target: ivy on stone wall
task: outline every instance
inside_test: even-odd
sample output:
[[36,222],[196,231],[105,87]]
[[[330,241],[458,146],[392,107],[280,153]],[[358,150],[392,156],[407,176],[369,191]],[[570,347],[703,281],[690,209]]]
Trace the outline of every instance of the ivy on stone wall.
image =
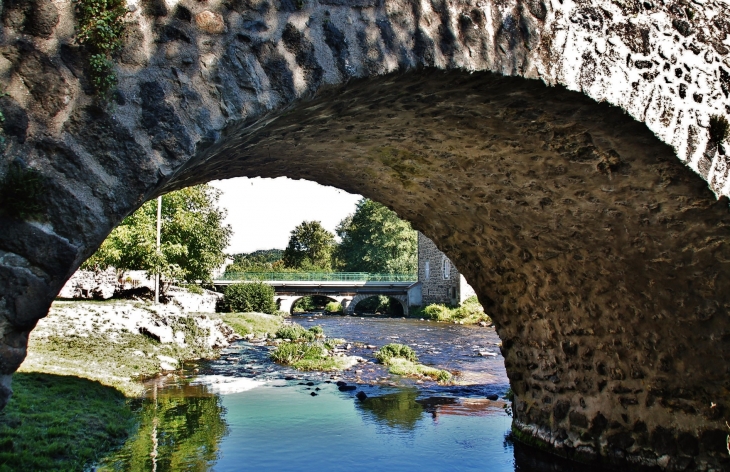
[[123,19],[127,12],[126,0],[74,0],[78,24],[76,39],[79,44],[83,44],[89,53],[88,62],[90,79],[97,94],[103,97],[107,96],[117,82],[116,76],[113,69],[112,55],[118,51],[123,45],[125,27]]

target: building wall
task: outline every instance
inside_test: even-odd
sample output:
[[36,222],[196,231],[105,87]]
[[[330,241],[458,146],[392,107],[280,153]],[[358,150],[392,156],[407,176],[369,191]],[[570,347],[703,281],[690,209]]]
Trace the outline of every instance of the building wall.
[[422,284],[422,302],[424,306],[435,303],[439,304],[456,305],[461,301],[462,284],[460,283],[461,275],[454,265],[436,246],[432,241],[419,232],[418,237],[418,279]]

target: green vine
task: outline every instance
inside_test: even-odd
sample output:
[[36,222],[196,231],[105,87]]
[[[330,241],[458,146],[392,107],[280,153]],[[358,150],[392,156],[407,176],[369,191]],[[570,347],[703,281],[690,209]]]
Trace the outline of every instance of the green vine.
[[5,176],[0,181],[0,213],[12,218],[25,219],[37,217],[42,214],[43,206],[41,198],[43,193],[45,180],[44,176],[38,171],[14,162],[10,166]]
[[74,0],[76,7],[76,13],[78,22],[76,39],[79,44],[83,44],[89,53],[88,63],[90,79],[97,94],[106,98],[117,82],[117,78],[114,72],[114,64],[111,59],[113,54],[122,48],[123,44],[125,26],[123,20],[127,12],[125,0]]

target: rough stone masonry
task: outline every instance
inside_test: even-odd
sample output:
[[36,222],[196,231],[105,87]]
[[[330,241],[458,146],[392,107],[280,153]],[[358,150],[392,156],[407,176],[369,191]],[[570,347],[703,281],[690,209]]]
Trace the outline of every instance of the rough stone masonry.
[[513,429],[517,438],[577,460],[664,470],[730,470],[730,457],[725,444],[730,416],[730,246],[730,217],[726,195],[730,194],[728,148],[711,135],[711,117],[730,115],[730,3],[726,0],[462,0],[202,0],[128,0],[127,38],[116,64],[118,87],[106,105],[92,95],[84,49],[74,42],[73,2],[4,0],[0,36],[0,107],[5,117],[0,177],[12,167],[36,169],[45,177],[41,217],[24,219],[0,217],[0,368],[3,405],[10,396],[10,377],[26,356],[27,337],[65,281],[121,219],[158,194],[214,179],[249,176],[306,178],[385,202],[437,244],[464,274],[495,321],[515,397]]

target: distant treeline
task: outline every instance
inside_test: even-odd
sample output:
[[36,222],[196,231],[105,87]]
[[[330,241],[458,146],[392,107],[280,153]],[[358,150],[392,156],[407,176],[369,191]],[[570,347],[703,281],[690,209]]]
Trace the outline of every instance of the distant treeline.
[[340,242],[336,240],[335,235],[324,228],[319,221],[304,221],[292,230],[287,248],[283,250],[279,249],[258,250],[250,253],[233,254],[233,263],[226,267],[226,273],[241,272],[328,272],[335,271],[385,273],[415,273],[417,268],[417,234],[406,221],[401,220],[394,212],[383,205],[367,199],[362,199],[357,204],[356,211],[341,221],[336,229]]

